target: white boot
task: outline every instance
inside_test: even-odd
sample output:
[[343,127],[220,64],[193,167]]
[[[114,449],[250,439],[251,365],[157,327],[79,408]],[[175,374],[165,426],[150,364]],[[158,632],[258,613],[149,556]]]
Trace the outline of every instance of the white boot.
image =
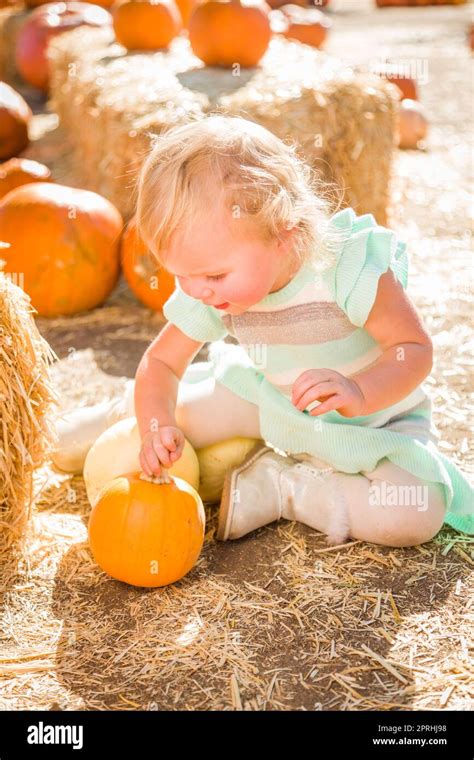
[[338,474],[331,466],[317,467],[314,458],[308,457],[306,463],[289,456],[282,456],[269,447],[258,443],[249,453],[240,466],[232,469],[226,474],[220,508],[216,538],[220,540],[236,539],[264,525],[282,518],[299,521],[327,535],[327,542],[332,545],[345,541],[349,536],[348,511]]
[[125,391],[113,399],[91,406],[77,409],[58,416],[56,423],[56,437],[55,448],[51,456],[52,461],[56,468],[66,472],[77,473],[82,473],[85,459],[89,450],[98,437],[107,429],[117,422],[135,414],[133,397],[134,393],[134,379],[126,383]]

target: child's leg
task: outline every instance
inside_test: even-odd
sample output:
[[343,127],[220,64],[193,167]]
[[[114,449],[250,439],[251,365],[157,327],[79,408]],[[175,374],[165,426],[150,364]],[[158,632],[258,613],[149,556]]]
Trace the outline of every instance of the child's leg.
[[[180,382],[178,388],[177,403],[175,413],[177,424],[194,448],[200,448],[215,442],[237,436],[260,439],[259,414],[258,406],[246,401],[232,392],[212,378],[208,378],[195,382]],[[134,397],[135,380],[128,380],[124,392],[112,400],[61,415],[56,422],[57,441],[55,450],[52,454],[52,460],[57,467],[68,472],[81,472],[88,451],[98,437],[113,424],[125,418],[135,416]]]
[[258,406],[241,398],[213,378],[209,378],[195,383],[180,383],[178,389],[177,403],[175,413],[177,425],[195,449],[237,436],[260,439],[259,410]]
[[[196,449],[237,436],[260,439],[259,411],[258,406],[241,398],[212,377],[206,377],[205,379],[192,382],[179,381],[175,416],[177,424],[191,445]],[[126,391],[125,406],[127,410],[127,416],[135,416],[134,399],[134,381],[129,381]],[[200,363],[192,364],[193,374],[198,375]]]
[[409,546],[423,543],[432,539],[443,525],[446,509],[444,489],[440,483],[425,481],[385,459],[372,471],[354,475],[338,473],[346,482],[347,493],[352,495],[349,504],[349,517],[351,537],[390,546]]
[[[328,489],[338,490],[347,511],[346,521],[351,538],[394,547],[409,546],[426,542],[433,538],[443,525],[446,508],[443,486],[438,483],[424,481],[386,459],[381,461],[373,471],[351,474],[335,471],[329,474],[326,481]],[[315,508],[315,517],[320,511],[321,519],[321,531],[327,532],[325,523],[329,520],[328,508],[332,508],[328,501],[328,505],[321,502]],[[321,467],[324,463],[313,459],[308,455],[298,455],[292,457]],[[313,527],[318,526],[313,519]]]

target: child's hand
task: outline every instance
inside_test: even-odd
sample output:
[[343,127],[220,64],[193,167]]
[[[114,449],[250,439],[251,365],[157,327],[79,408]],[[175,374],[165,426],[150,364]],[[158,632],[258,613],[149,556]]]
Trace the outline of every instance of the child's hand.
[[352,417],[363,415],[363,410],[365,403],[365,399],[361,389],[355,381],[332,369],[312,369],[304,372],[299,376],[293,385],[292,392],[292,402],[301,412],[310,404],[315,401],[321,401],[320,405],[309,411],[310,415],[317,416],[336,409],[340,415],[347,417]]
[[142,444],[139,456],[140,465],[144,473],[149,476],[160,475],[162,466],[168,469],[179,459],[183,451],[185,440],[184,436],[181,430],[174,426],[162,426],[155,432],[148,431],[142,438]]

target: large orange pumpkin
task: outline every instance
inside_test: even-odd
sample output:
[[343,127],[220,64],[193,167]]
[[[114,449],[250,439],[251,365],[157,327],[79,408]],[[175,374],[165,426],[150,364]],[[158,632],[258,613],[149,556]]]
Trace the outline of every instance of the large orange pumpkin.
[[22,27],[16,43],[15,58],[17,69],[25,82],[45,92],[49,89],[49,80],[48,61],[46,54],[48,43],[51,38],[82,25],[93,26],[107,26],[113,22],[110,13],[103,8],[89,2],[65,2],[47,3],[36,8]]
[[269,16],[270,8],[264,0],[205,0],[194,8],[189,21],[189,39],[194,54],[209,66],[231,67],[236,64],[245,67],[255,66],[266,52],[272,35]]
[[147,587],[157,587],[174,583],[188,573],[197,561],[203,544],[205,527],[205,514],[202,502],[194,488],[182,479],[171,477],[169,483],[159,483],[142,480],[139,472],[117,477],[102,488],[98,501],[90,513],[88,530],[91,551],[98,565],[112,577],[132,585]]
[[46,166],[36,161],[22,158],[13,158],[1,164],[0,165],[0,198],[15,188],[28,183],[37,182],[47,182],[51,181],[51,170]]
[[167,47],[174,37],[178,35],[183,25],[181,14],[174,0],[126,0],[113,8],[113,23],[117,41],[129,50],[156,50]]
[[141,239],[137,232],[135,219],[133,218],[126,227],[121,242],[121,264],[124,276],[131,290],[142,303],[154,310],[161,310],[165,302],[175,289],[174,277],[163,268],[158,266],[149,251],[146,245]]
[[31,110],[23,97],[5,82],[0,82],[0,160],[8,159],[16,155],[26,148],[29,142],[28,131],[28,127],[32,114]]
[[96,193],[57,184],[39,182],[24,185],[13,190],[0,200],[0,239],[10,244],[9,248],[2,252],[2,258],[7,261],[6,272],[23,275],[24,286],[40,316],[50,317],[72,314],[98,306],[106,299],[117,282],[119,271],[119,243],[123,220],[118,210],[107,200]]

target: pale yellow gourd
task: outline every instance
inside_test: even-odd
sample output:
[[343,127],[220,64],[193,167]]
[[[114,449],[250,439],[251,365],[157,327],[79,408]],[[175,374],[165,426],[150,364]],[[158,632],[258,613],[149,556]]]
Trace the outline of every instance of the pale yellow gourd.
[[217,502],[221,500],[224,479],[228,470],[241,464],[247,454],[257,443],[257,439],[244,437],[234,437],[196,450],[199,463],[200,475],[199,494],[204,502]]

